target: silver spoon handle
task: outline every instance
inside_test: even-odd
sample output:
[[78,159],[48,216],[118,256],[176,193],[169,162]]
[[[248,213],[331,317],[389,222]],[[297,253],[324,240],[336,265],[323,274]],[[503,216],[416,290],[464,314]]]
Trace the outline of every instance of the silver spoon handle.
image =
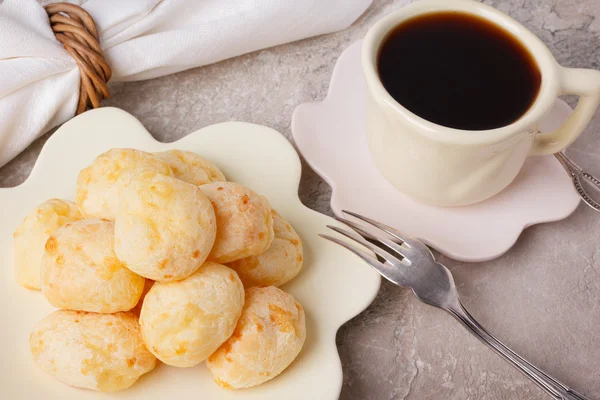
[[557,400],[590,400],[549,375],[533,365],[505,345],[486,330],[470,315],[460,302],[456,306],[450,307],[447,311],[454,317],[471,333],[495,352],[533,381],[553,398]]
[[[587,172],[584,171],[562,152],[559,152],[554,154],[571,178],[575,187],[575,188],[584,202],[593,209],[600,212],[600,180]],[[594,191],[595,197],[586,190],[583,185],[584,181]]]

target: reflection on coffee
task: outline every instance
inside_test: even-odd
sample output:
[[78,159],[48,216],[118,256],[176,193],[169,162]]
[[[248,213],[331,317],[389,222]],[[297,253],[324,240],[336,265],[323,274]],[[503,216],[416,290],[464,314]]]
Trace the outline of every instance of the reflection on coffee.
[[404,22],[390,32],[379,50],[378,69],[382,83],[391,96],[403,106],[415,114],[431,122],[448,127],[466,130],[481,130],[497,128],[511,124],[520,118],[535,100],[541,83],[541,74],[532,56],[519,40],[510,33],[492,23],[470,14],[459,12],[441,12],[422,15]]

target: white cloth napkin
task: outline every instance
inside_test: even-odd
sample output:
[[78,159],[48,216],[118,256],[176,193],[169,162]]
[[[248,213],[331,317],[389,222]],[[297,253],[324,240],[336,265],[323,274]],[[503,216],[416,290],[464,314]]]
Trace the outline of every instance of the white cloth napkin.
[[[112,81],[129,81],[149,79],[208,64],[260,49],[342,29],[348,26],[366,10],[372,0],[86,0],[70,2],[80,5],[90,13],[99,28],[101,45],[113,70]],[[80,79],[78,69],[74,61],[53,35],[44,8],[35,0],[4,0],[0,5],[0,166],[5,164],[50,128],[63,123],[74,115],[78,99]]]

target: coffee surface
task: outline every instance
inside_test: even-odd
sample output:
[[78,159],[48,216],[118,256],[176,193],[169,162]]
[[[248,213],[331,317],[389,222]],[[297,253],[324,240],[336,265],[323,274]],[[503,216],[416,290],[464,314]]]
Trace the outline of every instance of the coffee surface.
[[498,26],[476,16],[459,12],[441,12],[418,16],[402,23],[390,32],[381,45],[378,58],[378,71],[384,87],[397,102],[415,114],[431,122],[448,127],[466,130],[483,130],[497,128],[511,124],[520,118],[535,100],[541,83],[541,75],[537,65],[530,53],[516,37]]

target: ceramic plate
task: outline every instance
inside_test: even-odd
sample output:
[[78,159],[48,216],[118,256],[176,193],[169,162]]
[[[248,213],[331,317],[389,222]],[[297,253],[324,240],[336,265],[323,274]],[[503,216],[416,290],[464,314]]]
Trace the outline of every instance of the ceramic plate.
[[[350,253],[318,237],[317,233],[326,231],[325,225],[335,221],[303,206],[297,196],[301,168],[298,156],[287,140],[277,132],[269,128],[245,123],[233,122],[214,125],[195,132],[177,142],[166,144],[157,142],[134,117],[119,109],[104,108],[84,113],[63,125],[47,142],[28,180],[18,187],[0,190],[0,209],[2,213],[0,228],[0,251],[3,267],[0,282],[0,398],[8,400],[32,399],[65,400],[112,399],[276,399],[337,399],[342,385],[342,370],[335,343],[336,332],[340,326],[367,307],[378,292],[380,280],[378,275]],[[303,240],[305,252],[304,268],[297,278],[283,287],[305,307],[307,318],[307,340],[298,358],[282,375],[263,385],[243,391],[226,391],[215,385],[204,363],[194,368],[181,369],[160,365],[127,390],[111,394],[106,394],[69,387],[43,372],[31,360],[28,343],[29,332],[37,321],[53,311],[40,292],[27,290],[14,283],[12,233],[28,212],[39,203],[53,197],[73,199],[78,172],[102,152],[115,147],[128,147],[153,152],[177,148],[196,152],[217,163],[229,179],[246,185],[269,198],[272,204],[295,228]]]
[[[568,176],[554,156],[530,157],[513,183],[499,194],[483,202],[470,206],[449,208],[437,207],[421,204],[400,193],[379,174],[370,157],[365,130],[366,88],[360,61],[361,41],[349,46],[339,59],[334,70],[327,99],[319,103],[308,103],[298,106],[293,114],[292,131],[298,148],[309,164],[332,188],[331,207],[336,215],[341,216],[341,210],[348,209],[386,223],[421,239],[445,255],[461,261],[483,261],[498,257],[512,247],[524,228],[539,223],[560,220],[570,215],[581,201]],[[561,125],[573,110],[559,99],[542,125],[542,131],[549,131]]]

